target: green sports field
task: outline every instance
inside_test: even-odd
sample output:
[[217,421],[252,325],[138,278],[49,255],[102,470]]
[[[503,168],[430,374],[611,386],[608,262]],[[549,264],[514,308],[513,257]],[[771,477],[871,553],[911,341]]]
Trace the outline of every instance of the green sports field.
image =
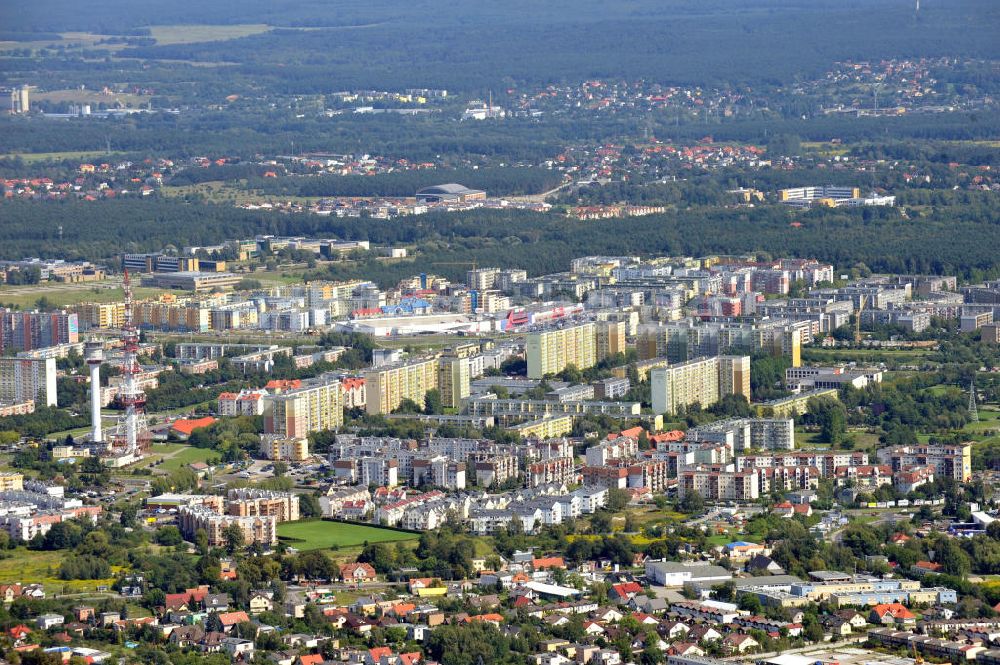
[[300,550],[324,549],[332,546],[345,547],[357,546],[365,543],[388,542],[417,539],[416,534],[385,528],[354,524],[317,520],[304,520],[296,522],[285,522],[278,526],[279,537],[289,545]]

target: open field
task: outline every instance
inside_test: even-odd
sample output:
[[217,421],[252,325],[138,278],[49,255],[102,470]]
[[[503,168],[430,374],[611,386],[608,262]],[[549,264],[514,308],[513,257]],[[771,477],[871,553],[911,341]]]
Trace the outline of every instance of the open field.
[[815,151],[823,156],[834,156],[847,154],[851,148],[842,144],[836,144],[825,142],[802,142],[801,147],[805,150]]
[[270,31],[271,26],[264,24],[237,24],[235,25],[173,25],[153,26],[149,27],[151,35],[159,45],[183,44],[204,42],[223,41],[245,37]]
[[[124,294],[119,281],[107,281],[72,284],[56,283],[27,286],[0,287],[0,303],[17,305],[24,309],[34,308],[36,301],[43,297],[53,306],[64,307],[86,302],[113,302],[123,300]],[[169,291],[161,289],[142,287],[133,287],[134,298],[138,300],[157,296]]]
[[65,552],[31,551],[19,546],[16,550],[5,551],[6,558],[0,559],[0,582],[43,583],[49,593],[73,593],[93,591],[99,586],[109,586],[115,581],[111,579],[97,580],[58,580],[59,565],[65,556]]
[[[878,447],[879,443],[879,435],[875,433],[854,429],[849,429],[848,434],[855,439],[855,445],[851,450],[864,451],[872,451]],[[796,428],[795,433],[796,448],[806,448],[829,449],[829,444],[818,442],[819,432],[808,432],[801,428]]]
[[115,156],[120,153],[108,153],[104,150],[93,150],[89,151],[75,151],[53,152],[27,153],[11,153],[0,155],[0,158],[8,159],[19,158],[28,163],[32,163],[50,161],[79,160],[83,161],[90,160],[102,159]]
[[191,447],[192,446],[183,446],[182,449],[170,455],[165,455],[165,461],[157,468],[168,471],[174,471],[193,463],[198,462],[203,462],[213,464],[218,462],[221,458],[217,453],[211,450]]
[[102,104],[113,107],[135,108],[144,107],[149,103],[151,96],[126,93],[113,93],[107,94],[94,90],[67,89],[32,93],[32,101],[45,101],[57,103],[68,102],[72,103],[97,105]]
[[303,521],[282,523],[278,527],[279,537],[289,545],[301,550],[310,550],[328,548],[334,545],[341,547],[357,546],[366,542],[390,542],[417,539],[417,535],[401,531],[358,524],[351,524],[319,520],[305,520]]
[[190,185],[163,186],[160,191],[164,196],[182,197],[198,195],[213,203],[231,203],[237,205],[250,203],[257,204],[280,202],[289,202],[304,205],[314,204],[325,197],[313,197],[282,195],[265,194],[259,190],[246,188],[247,182],[244,178],[237,183],[220,181],[211,181]]
[[217,452],[207,449],[197,448],[184,444],[171,443],[163,444],[156,443],[151,447],[149,456],[129,468],[134,469],[150,466],[162,460],[162,464],[155,467],[158,471],[171,472],[178,470],[196,462],[217,463],[221,459]]

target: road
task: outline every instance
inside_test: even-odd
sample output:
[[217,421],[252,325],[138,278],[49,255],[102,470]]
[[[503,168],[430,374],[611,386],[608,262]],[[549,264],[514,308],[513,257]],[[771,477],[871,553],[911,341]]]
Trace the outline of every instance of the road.
[[790,649],[779,652],[773,652],[758,654],[752,654],[751,656],[739,655],[722,658],[723,661],[731,662],[735,662],[751,660],[755,662],[785,654],[797,654],[815,652],[820,651],[827,652],[834,648],[855,644],[864,643],[867,639],[867,633],[863,633],[858,635],[853,635],[834,643],[830,643],[816,644],[804,647]]
[[550,196],[567,187],[574,185],[574,181],[568,181],[554,188],[540,194],[532,195],[506,197],[508,201],[527,203],[542,203]]

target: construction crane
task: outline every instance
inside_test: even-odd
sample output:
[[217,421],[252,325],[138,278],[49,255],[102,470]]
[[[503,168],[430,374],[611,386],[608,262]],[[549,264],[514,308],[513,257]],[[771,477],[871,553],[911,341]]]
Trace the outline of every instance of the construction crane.
[[[471,267],[472,272],[477,271],[478,263],[474,261],[469,262],[435,262],[431,265],[440,266],[460,266]],[[470,288],[473,285],[469,284]]]
[[924,665],[924,660],[922,656],[918,652],[915,644],[911,643],[911,647],[914,659],[914,665]]
[[477,262],[471,261],[473,262],[435,262],[431,265],[457,266],[471,266],[472,270],[475,271],[478,265]]
[[856,315],[855,322],[854,340],[857,345],[861,342],[861,333],[860,329],[862,313],[866,307],[868,296],[863,294],[860,301],[859,308]]

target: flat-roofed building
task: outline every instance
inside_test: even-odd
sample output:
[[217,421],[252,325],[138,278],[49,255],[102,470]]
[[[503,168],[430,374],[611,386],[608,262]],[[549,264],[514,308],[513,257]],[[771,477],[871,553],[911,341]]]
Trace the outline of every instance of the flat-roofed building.
[[299,519],[299,496],[292,492],[280,492],[251,488],[236,488],[228,491],[226,512],[230,515],[245,517],[250,516],[273,516],[278,522],[295,521]]
[[142,282],[144,286],[159,288],[185,290],[199,292],[218,290],[230,290],[243,279],[240,275],[229,273],[207,273],[188,271],[157,273],[143,277]]
[[24,481],[23,474],[12,472],[7,472],[3,473],[0,473],[0,491],[23,491],[24,487]]
[[890,465],[894,473],[910,467],[932,466],[936,478],[945,477],[951,478],[959,482],[967,482],[971,477],[971,443],[960,444],[923,444],[908,446],[900,446],[878,449],[877,454],[879,461]]
[[435,357],[428,357],[386,365],[370,369],[365,371],[366,393],[366,411],[370,414],[385,414],[390,413],[400,406],[404,399],[410,399],[422,407],[427,391],[439,388],[439,359]]
[[277,531],[277,518],[271,515],[247,516],[223,515],[203,505],[180,506],[177,517],[178,525],[186,538],[193,539],[198,530],[202,529],[206,532],[209,546],[216,547],[226,545],[225,531],[227,527],[234,525],[243,533],[243,539],[246,544],[276,545],[278,540]]
[[446,356],[439,359],[438,378],[438,386],[444,406],[457,409],[461,407],[462,401],[470,395],[470,386],[471,364],[469,357],[452,357]]
[[289,438],[267,437],[261,437],[260,451],[268,460],[301,462],[309,458],[308,438]]
[[335,429],[343,425],[343,395],[339,380],[322,378],[298,388],[263,398],[265,434],[274,434],[279,438],[288,438],[299,439],[306,438],[310,432]]
[[70,307],[70,311],[77,313],[80,330],[87,330],[91,328],[118,328],[122,327],[124,320],[125,306],[123,302],[113,302],[109,303],[81,303]]
[[24,403],[28,401],[34,401],[36,405],[57,406],[57,371],[55,358],[18,358],[0,358],[0,402],[13,403]]
[[596,359],[600,361],[620,353],[624,354],[626,350],[626,333],[627,325],[625,320],[596,321]]
[[650,374],[653,412],[659,414],[676,414],[679,408],[699,404],[704,407],[711,406],[728,394],[743,395],[750,401],[750,356],[715,356],[697,359],[661,368],[653,369]]
[[550,415],[509,427],[508,429],[524,438],[547,439],[566,435],[572,431],[573,419],[569,416]]
[[526,341],[526,352],[528,377],[532,379],[540,379],[547,375],[560,372],[568,366],[573,364],[577,369],[584,370],[597,364],[596,341],[596,323],[582,323],[564,327],[528,333]]

